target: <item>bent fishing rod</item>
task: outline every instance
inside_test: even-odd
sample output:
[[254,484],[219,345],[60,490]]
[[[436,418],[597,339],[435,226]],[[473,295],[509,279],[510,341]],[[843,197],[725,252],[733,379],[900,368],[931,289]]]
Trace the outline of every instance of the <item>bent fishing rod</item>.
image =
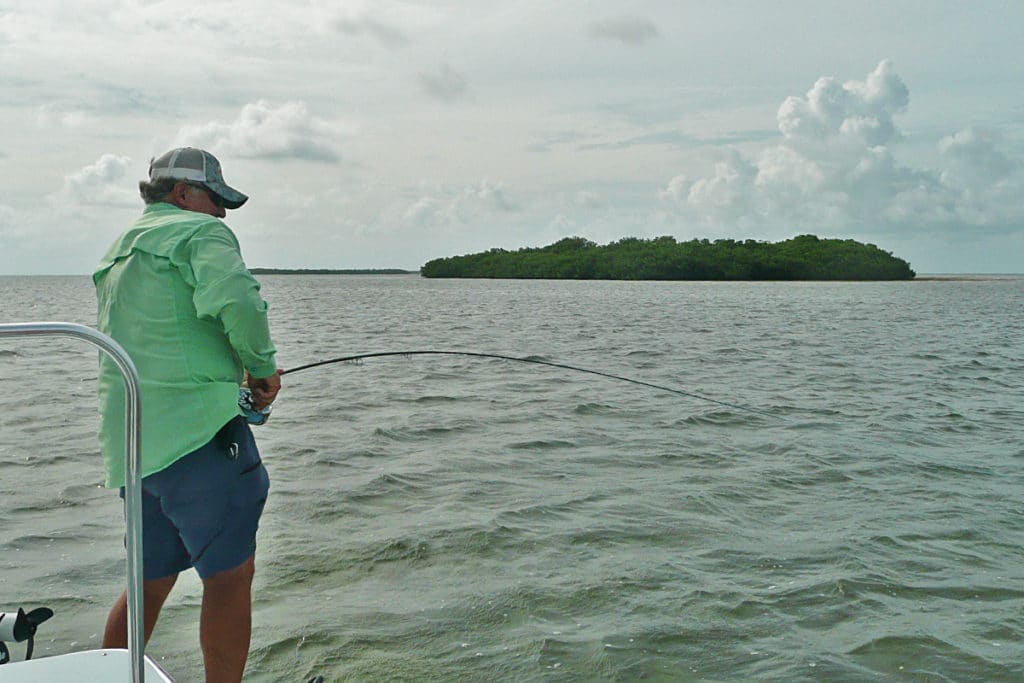
[[448,350],[415,350],[411,351],[391,351],[359,354],[319,361],[284,370],[281,374],[286,375],[322,366],[346,362],[357,362],[371,358],[425,355],[463,356],[485,358],[541,365],[583,373],[590,374],[660,390],[751,413],[776,418],[777,416],[762,410],[720,400],[692,392],[600,371],[571,365],[542,360],[535,357],[519,357],[497,354],[477,352]]

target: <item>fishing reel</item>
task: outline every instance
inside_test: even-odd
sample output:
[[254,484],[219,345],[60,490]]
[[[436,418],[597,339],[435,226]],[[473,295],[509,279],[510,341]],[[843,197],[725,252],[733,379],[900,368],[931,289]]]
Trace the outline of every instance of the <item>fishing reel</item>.
[[249,424],[256,425],[264,425],[269,419],[272,407],[268,405],[257,411],[253,406],[253,398],[251,390],[247,387],[239,387],[239,393],[238,404],[245,418]]
[[34,647],[34,636],[39,625],[52,617],[54,613],[50,608],[40,607],[27,613],[20,607],[16,613],[8,612],[0,612],[0,665],[8,663],[11,659],[10,652],[5,642],[18,642],[27,641],[25,660],[31,660]]

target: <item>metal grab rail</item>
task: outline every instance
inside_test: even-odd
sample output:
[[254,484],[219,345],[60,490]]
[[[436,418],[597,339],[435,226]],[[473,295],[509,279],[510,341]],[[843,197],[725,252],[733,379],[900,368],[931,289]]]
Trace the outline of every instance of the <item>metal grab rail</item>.
[[125,497],[127,572],[127,602],[128,644],[132,683],[143,683],[145,675],[144,653],[142,533],[141,502],[141,402],[139,375],[129,355],[115,340],[96,330],[80,324],[59,322],[0,323],[0,338],[20,336],[69,336],[83,340],[99,348],[116,364],[124,380],[126,403],[126,430]]

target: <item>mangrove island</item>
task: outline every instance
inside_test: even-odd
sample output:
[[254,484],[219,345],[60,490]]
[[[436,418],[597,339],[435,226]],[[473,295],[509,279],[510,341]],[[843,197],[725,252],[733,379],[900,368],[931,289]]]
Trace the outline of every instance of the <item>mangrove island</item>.
[[803,235],[775,243],[751,240],[739,241],[729,239],[677,241],[670,236],[647,239],[629,237],[602,246],[581,237],[568,237],[542,248],[524,248],[513,251],[494,249],[480,253],[431,260],[421,268],[421,276],[433,278],[509,278],[643,280],[902,280],[916,277],[909,263],[874,245],[861,243],[851,239],[821,239],[813,235]]

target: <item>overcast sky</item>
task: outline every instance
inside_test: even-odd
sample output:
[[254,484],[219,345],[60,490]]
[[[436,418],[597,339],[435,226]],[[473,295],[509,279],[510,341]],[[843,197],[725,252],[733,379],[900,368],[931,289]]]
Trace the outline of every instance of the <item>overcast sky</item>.
[[917,0],[802,1],[384,0],[189,2],[180,0],[0,0],[0,274],[89,273],[110,242],[142,210],[137,188],[152,157],[180,144],[206,147],[220,158],[227,181],[252,198],[228,217],[250,266],[416,269],[429,259],[499,247],[541,246],[575,234],[603,244],[626,236],[778,240],[805,233],[869,241],[908,260],[918,272],[1024,272],[1024,2]]

